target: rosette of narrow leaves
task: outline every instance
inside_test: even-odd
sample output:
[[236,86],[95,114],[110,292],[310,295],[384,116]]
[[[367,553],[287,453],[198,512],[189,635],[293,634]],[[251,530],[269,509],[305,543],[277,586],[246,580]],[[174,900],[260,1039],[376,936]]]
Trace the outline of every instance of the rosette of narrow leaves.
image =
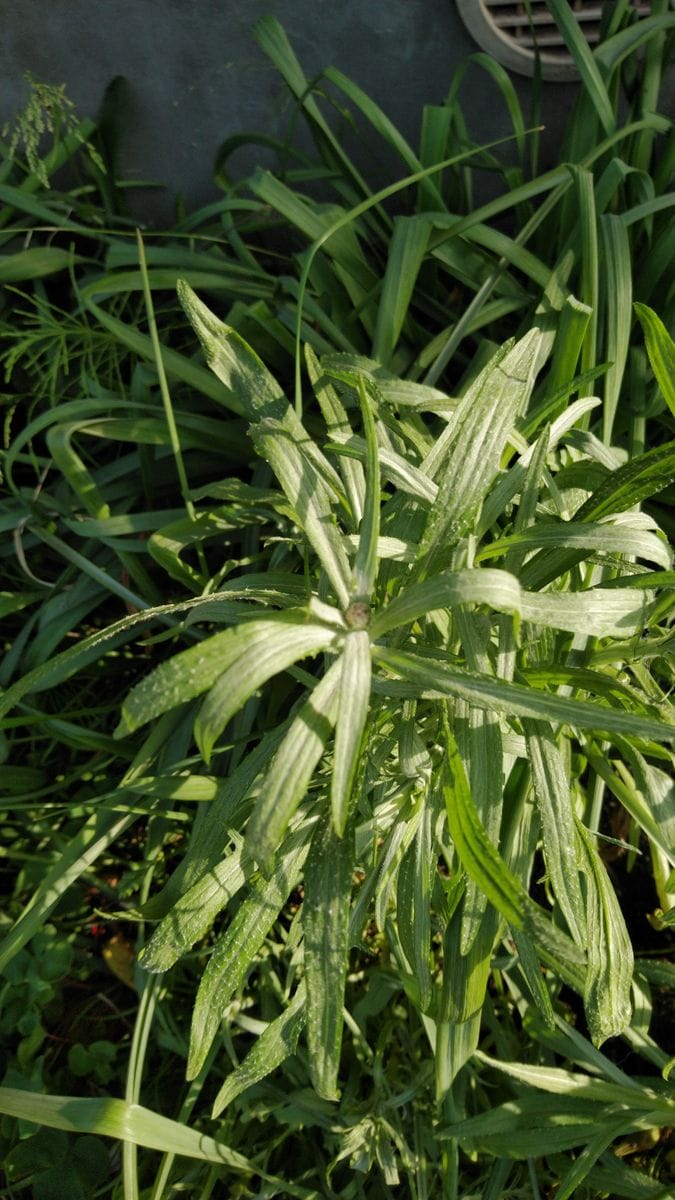
[[[638,516],[619,516],[673,477],[673,456],[668,446],[605,473],[599,486],[582,503],[563,475],[584,404],[540,430],[536,447],[523,443],[522,427],[552,339],[539,328],[497,354],[469,386],[437,439],[402,405],[395,387],[357,359],[308,363],[331,439],[321,447],[253,352],[183,287],[183,300],[215,372],[249,412],[253,445],[275,474],[294,527],[277,590],[271,574],[264,604],[164,662],[126,698],[121,728],[127,732],[181,704],[194,705],[194,738],[206,762],[229,753],[229,729],[245,708],[264,722],[274,680],[284,678],[294,706],[273,746],[249,771],[238,803],[243,832],[204,892],[210,922],[237,892],[244,897],[215,945],[196,997],[189,1065],[193,1077],[205,1062],[225,1009],[254,966],[259,949],[295,886],[304,883],[303,923],[308,1045],[314,1086],[325,1098],[337,1097],[348,954],[372,912],[437,1038],[438,1094],[473,1052],[495,944],[511,931],[525,985],[549,1026],[554,1018],[541,967],[580,992],[596,1042],[625,1031],[630,1018],[631,958],[624,920],[563,762],[584,735],[663,756],[674,732],[664,693],[629,664],[639,660],[643,631],[662,622],[671,555],[656,526],[637,539]],[[148,969],[166,970],[166,948],[203,937],[205,921],[187,923],[180,898],[143,954]],[[291,1051],[301,1028],[291,1011],[270,1027],[271,1064]],[[539,842],[549,878],[552,912],[531,899],[530,878]],[[429,938],[439,920],[444,933],[445,979],[429,973]],[[454,900],[438,909],[438,860],[448,864]],[[415,397],[421,410],[438,404],[436,392],[421,385]],[[629,672],[620,677],[606,652],[615,645]],[[366,874],[357,905],[351,898],[353,871]],[[259,1078],[263,1066],[255,1054],[240,1079]],[[289,582],[296,573],[306,592],[302,607]],[[200,871],[191,873],[191,903],[201,894]],[[488,556],[504,565],[473,566]],[[234,1077],[225,1098],[240,1087]]]

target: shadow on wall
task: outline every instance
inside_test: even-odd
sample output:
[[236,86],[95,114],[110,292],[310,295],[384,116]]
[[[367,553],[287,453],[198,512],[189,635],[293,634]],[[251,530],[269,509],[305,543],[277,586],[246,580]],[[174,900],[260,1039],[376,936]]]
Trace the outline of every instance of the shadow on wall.
[[[218,197],[213,178],[213,160],[219,144],[232,134],[252,131],[284,135],[293,113],[291,98],[250,33],[255,20],[269,11],[281,21],[309,78],[330,64],[339,67],[379,104],[413,146],[418,147],[422,105],[443,103],[455,68],[478,49],[461,22],[453,0],[389,0],[368,4],[355,0],[200,0],[107,0],[106,5],[92,5],[90,0],[71,0],[66,12],[51,0],[31,0],[6,12],[0,60],[4,84],[0,98],[0,124],[16,115],[27,99],[26,72],[47,83],[63,84],[81,116],[95,115],[109,81],[122,74],[127,81],[127,115],[119,165],[119,178],[140,185],[152,182],[164,187],[138,186],[130,204],[137,218],[164,222],[172,220],[178,194],[189,211]],[[472,136],[488,142],[511,132],[501,95],[483,71],[468,71],[462,90],[463,110],[470,116]],[[550,84],[545,86],[543,120],[547,127],[542,145],[544,166],[555,158],[561,130],[575,94],[576,84]],[[374,183],[388,182],[402,171],[369,132],[369,142],[349,149]],[[514,75],[513,80],[528,120],[532,88],[530,81]],[[244,174],[264,156],[248,148],[232,164]]]

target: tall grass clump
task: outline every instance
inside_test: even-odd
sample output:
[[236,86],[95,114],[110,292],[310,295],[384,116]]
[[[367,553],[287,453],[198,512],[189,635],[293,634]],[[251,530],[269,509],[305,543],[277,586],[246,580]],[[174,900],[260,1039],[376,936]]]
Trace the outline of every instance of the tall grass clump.
[[[567,3],[550,1],[584,80],[558,167],[538,174],[536,119],[524,118],[507,75],[478,55],[513,118],[509,146],[473,144],[461,104],[461,71],[443,105],[426,107],[415,152],[371,99],[333,67],[311,86],[278,22],[265,17],[255,31],[313,132],[316,155],[280,146],[280,168],[233,181],[226,143],[217,162],[224,199],[163,232],[133,232],[98,181],[99,222],[52,223],[47,253],[68,236],[68,262],[44,259],[35,274],[10,239],[4,310],[8,431],[3,456],[7,650],[0,672],[8,907],[0,950],[6,980],[0,1026],[9,1057],[0,1097],[9,1181],[44,1197],[64,1177],[73,1196],[251,1195],[365,1197],[668,1196],[673,1110],[667,1021],[675,879],[671,614],[675,576],[668,536],[675,463],[671,276],[672,130],[657,108],[675,17],[664,3],[639,20],[629,4],[606,6],[604,39],[593,53],[576,38]],[[326,102],[401,160],[400,178],[371,187],[327,116]],[[37,219],[30,174],[12,156],[8,239]],[[475,206],[478,172],[492,174],[494,198]]]

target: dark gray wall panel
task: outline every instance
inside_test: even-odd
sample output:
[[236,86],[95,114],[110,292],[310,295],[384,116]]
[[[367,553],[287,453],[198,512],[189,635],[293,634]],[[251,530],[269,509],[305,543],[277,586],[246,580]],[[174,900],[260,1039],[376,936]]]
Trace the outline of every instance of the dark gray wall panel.
[[[444,100],[454,68],[477,48],[458,19],[453,0],[231,0],[24,0],[19,4],[4,4],[1,54],[0,121],[12,116],[25,100],[24,71],[55,84],[64,83],[82,115],[95,115],[107,82],[120,73],[130,82],[129,122],[122,162],[122,175],[129,180],[154,179],[182,192],[188,209],[217,195],[211,176],[213,156],[218,145],[228,134],[255,128],[271,132],[285,127],[290,107],[277,76],[251,37],[251,26],[260,15],[271,11],[281,20],[308,74],[330,64],[339,67],[372,95],[411,141],[417,143],[422,105]],[[488,139],[510,131],[501,100],[485,75],[474,69],[463,92],[474,133]],[[547,90],[545,115],[549,121],[548,156],[554,155],[559,128],[574,95],[574,85],[556,85]],[[166,218],[173,208],[169,193],[162,198],[145,194],[135,206]],[[527,106],[530,86],[526,79],[513,78],[522,100]]]

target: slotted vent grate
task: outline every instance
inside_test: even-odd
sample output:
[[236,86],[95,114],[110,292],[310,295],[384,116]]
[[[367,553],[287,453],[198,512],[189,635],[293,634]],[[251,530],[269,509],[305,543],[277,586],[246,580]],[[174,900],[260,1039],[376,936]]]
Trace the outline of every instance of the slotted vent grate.
[[[529,0],[528,4],[511,0],[457,0],[457,7],[466,27],[481,47],[493,57],[512,70],[522,74],[534,75],[537,50],[540,58],[542,74],[545,79],[569,80],[579,78],[574,62],[545,0]],[[599,42],[604,5],[601,0],[571,0],[571,6],[582,33],[591,47]],[[646,0],[630,0],[638,17],[650,16],[651,3]]]

